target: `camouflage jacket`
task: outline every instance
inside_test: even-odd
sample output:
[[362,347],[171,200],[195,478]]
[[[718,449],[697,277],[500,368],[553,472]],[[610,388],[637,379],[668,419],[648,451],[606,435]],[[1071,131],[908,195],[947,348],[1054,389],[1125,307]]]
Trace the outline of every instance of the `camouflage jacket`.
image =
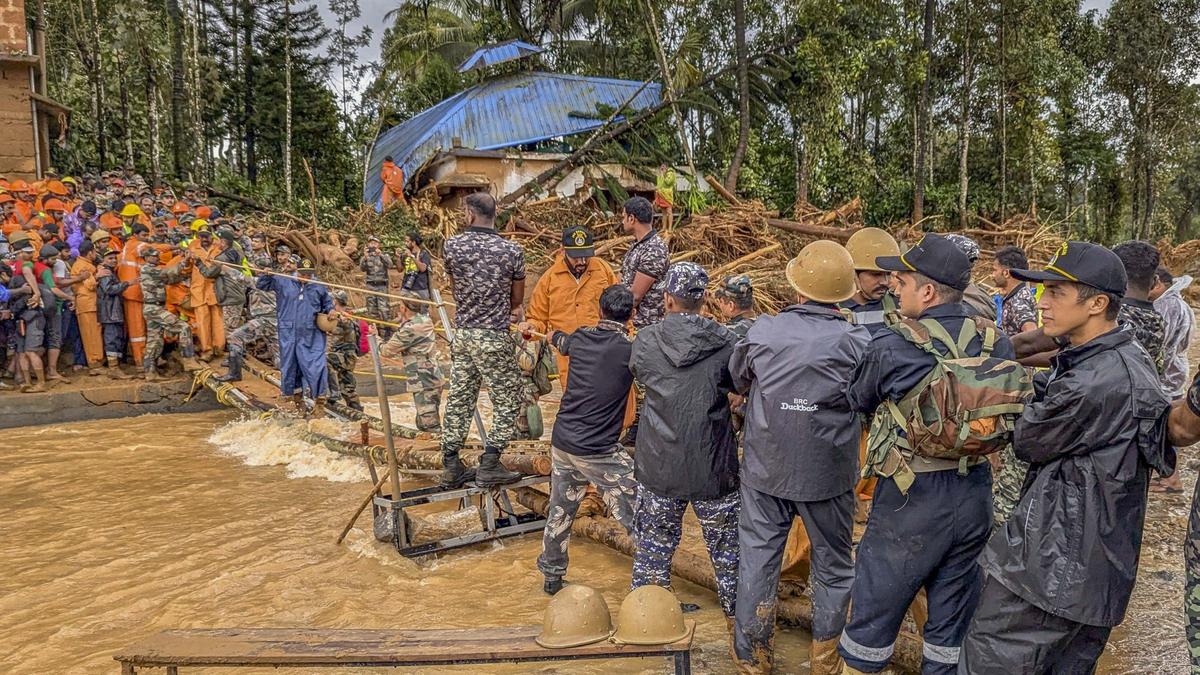
[[388,271],[394,267],[394,263],[390,257],[385,254],[381,253],[376,254],[367,252],[363,256],[359,267],[365,272],[365,283],[373,285],[385,285],[389,282]]
[[470,227],[464,232],[445,241],[443,258],[446,271],[452,277],[454,298],[456,303],[455,321],[458,328],[475,328],[508,331],[511,306],[511,292],[514,282],[525,279],[526,273],[523,249],[518,245],[505,239],[490,228]]
[[330,351],[344,353],[357,357],[358,353],[359,332],[355,328],[356,320],[350,319],[342,319],[338,321],[336,330],[329,337]]
[[166,285],[180,283],[188,279],[189,275],[182,272],[180,267],[174,265],[165,267],[147,262],[142,266],[140,276],[142,292],[145,304],[154,305],[164,305],[166,301]]
[[414,314],[411,318],[403,323],[395,331],[382,350],[383,355],[390,358],[408,357],[433,360],[435,355],[435,326],[428,314]]
[[[260,291],[255,284],[251,284],[248,291],[249,305],[249,310],[251,318],[274,317],[276,310],[276,297],[273,291]],[[251,265],[258,269],[269,270],[274,268],[270,254],[264,251],[253,254]]]
[[736,335],[740,339],[745,338],[750,329],[755,323],[756,318],[745,314],[732,318],[723,325]]

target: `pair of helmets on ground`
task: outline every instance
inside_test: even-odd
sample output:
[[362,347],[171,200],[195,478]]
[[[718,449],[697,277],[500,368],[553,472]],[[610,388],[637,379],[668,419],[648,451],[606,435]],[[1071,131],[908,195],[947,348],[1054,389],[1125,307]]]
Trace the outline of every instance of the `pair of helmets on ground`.
[[798,293],[814,301],[826,303],[837,303],[847,300],[853,296],[856,290],[855,275],[856,271],[882,271],[875,262],[876,257],[897,256],[901,254],[897,242],[889,233],[877,228],[864,228],[855,232],[844,246],[828,240],[821,240],[808,244],[787,264],[786,275],[789,282]]
[[597,590],[581,584],[569,584],[554,595],[545,611],[542,633],[535,639],[540,646],[556,649],[582,646],[610,638],[619,644],[649,645],[668,644],[685,638],[690,632],[685,623],[678,598],[669,590],[659,586],[650,585],[639,587],[627,595],[620,607],[615,632],[607,603]]

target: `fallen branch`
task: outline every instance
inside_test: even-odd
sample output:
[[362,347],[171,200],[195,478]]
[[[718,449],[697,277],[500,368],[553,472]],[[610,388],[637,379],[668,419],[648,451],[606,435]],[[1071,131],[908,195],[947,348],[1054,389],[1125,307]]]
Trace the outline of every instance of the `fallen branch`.
[[719,267],[711,271],[709,275],[710,279],[716,280],[721,278],[724,275],[754,260],[778,251],[782,249],[782,244],[777,242],[734,260]]
[[768,218],[765,222],[770,226],[789,231],[816,237],[845,241],[856,231],[861,228],[838,228],[774,218]]
[[299,217],[284,210],[266,206],[250,198],[216,189],[205,184],[204,188],[208,193],[223,199],[234,201],[261,212],[279,214],[300,225],[308,227],[310,223]]
[[725,188],[718,179],[711,175],[706,175],[705,179],[712,188],[716,192],[729,204],[735,206],[741,206],[742,202],[731,192]]

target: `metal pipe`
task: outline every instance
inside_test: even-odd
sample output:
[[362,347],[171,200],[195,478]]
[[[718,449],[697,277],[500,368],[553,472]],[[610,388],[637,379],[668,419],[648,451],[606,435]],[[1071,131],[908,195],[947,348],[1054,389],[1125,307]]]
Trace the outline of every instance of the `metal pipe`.
[[[401,494],[398,464],[395,448],[395,442],[392,435],[390,409],[384,384],[382,367],[377,336],[372,333],[368,335],[368,342],[373,361],[378,396],[386,446],[393,500],[399,499]],[[401,528],[403,531],[403,518],[401,514]]]

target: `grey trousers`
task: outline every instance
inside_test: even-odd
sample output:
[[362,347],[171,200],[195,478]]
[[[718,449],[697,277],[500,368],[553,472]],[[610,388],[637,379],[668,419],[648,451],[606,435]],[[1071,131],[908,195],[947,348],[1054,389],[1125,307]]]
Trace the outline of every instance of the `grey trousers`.
[[632,535],[634,527],[633,506],[637,486],[633,476],[633,462],[627,452],[618,444],[612,452],[599,455],[579,456],[570,454],[556,447],[551,448],[552,469],[550,485],[551,491],[543,537],[543,550],[537,561],[538,568],[548,577],[564,577],[568,566],[568,548],[572,526],[579,506],[585,496],[589,483],[594,485],[614,518]]
[[772,648],[782,556],[794,517],[801,518],[812,544],[811,579],[813,606],[812,636],[815,641],[831,640],[841,634],[846,622],[854,569],[851,557],[853,518],[857,499],[853,489],[825,501],[809,502],[787,500],[755,490],[743,484],[741,488],[741,509],[738,528],[739,560],[735,631],[735,651],[738,659],[768,667]]

